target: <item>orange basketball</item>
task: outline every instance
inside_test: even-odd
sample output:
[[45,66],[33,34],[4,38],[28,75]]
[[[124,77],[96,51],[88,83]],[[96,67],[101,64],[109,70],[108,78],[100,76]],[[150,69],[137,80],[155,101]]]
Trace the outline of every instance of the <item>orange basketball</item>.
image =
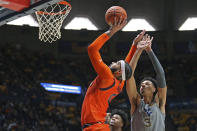
[[108,25],[110,25],[110,26],[114,24],[114,22],[115,16],[117,21],[120,19],[121,15],[123,19],[127,19],[127,14],[124,8],[123,8],[119,6],[113,6],[111,7],[107,10],[105,15],[105,19]]

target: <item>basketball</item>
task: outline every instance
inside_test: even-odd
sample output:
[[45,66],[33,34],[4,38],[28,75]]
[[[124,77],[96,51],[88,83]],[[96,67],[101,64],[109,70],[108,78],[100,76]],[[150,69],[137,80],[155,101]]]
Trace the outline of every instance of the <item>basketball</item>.
[[105,19],[108,25],[110,25],[110,26],[114,24],[114,22],[115,16],[117,21],[120,19],[121,16],[123,19],[127,19],[127,14],[124,8],[123,8],[119,6],[114,6],[110,7],[106,12],[105,15]]

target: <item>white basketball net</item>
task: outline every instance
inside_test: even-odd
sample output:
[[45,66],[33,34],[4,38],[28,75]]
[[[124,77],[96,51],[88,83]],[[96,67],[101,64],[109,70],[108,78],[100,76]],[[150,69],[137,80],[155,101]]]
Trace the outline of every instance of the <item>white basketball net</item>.
[[71,9],[71,5],[65,1],[63,1],[45,8],[39,11],[36,11],[35,15],[36,14],[39,25],[39,39],[42,41],[51,43],[61,38],[61,33],[60,31],[63,21],[69,13]]

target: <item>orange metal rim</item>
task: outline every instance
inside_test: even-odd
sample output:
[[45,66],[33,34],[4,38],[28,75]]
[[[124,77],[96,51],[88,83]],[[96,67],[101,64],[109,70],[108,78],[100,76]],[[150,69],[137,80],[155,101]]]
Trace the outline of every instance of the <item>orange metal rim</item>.
[[[66,14],[67,10],[66,10],[62,12],[61,11],[56,13],[52,13],[41,11],[39,11],[35,12],[39,15],[57,15]],[[69,3],[65,1],[60,1],[62,2],[58,2],[58,4],[65,5],[65,6],[69,6],[71,8],[72,7]]]
[[64,1],[60,1],[59,3],[58,1],[58,4],[67,5],[71,8],[72,7],[68,2]]

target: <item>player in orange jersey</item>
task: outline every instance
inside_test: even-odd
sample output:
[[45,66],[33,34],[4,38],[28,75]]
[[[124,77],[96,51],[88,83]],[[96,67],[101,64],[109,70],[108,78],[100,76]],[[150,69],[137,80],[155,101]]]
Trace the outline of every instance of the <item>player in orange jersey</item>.
[[90,85],[86,93],[86,95],[83,102],[81,114],[81,124],[83,131],[110,131],[109,124],[105,124],[105,118],[108,106],[112,99],[116,96],[121,92],[125,82],[125,80],[128,80],[131,76],[132,72],[132,68],[128,64],[131,60],[137,48],[137,46],[138,42],[142,39],[145,32],[146,31],[142,31],[134,40],[130,50],[125,60],[121,60],[117,62],[112,62],[112,63],[109,67],[103,62],[100,54],[99,51],[101,48],[106,42],[108,40],[118,31],[123,28],[126,24],[126,20],[120,19],[119,21],[115,22],[115,24],[111,26],[111,28],[107,31],[98,37],[88,48],[88,54],[92,64],[97,74],[98,75]]

